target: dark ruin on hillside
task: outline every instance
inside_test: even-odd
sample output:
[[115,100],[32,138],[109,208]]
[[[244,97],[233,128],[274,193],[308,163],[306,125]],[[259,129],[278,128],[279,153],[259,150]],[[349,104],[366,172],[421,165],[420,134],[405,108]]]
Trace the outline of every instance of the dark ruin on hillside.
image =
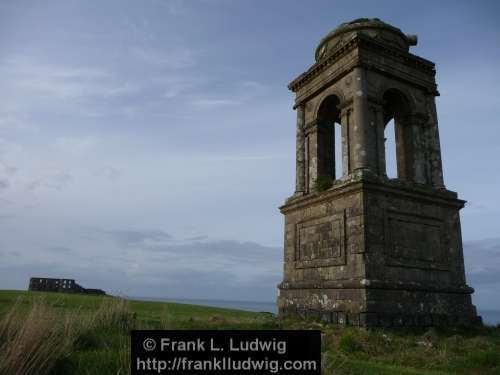
[[66,293],[79,293],[83,294],[106,295],[105,291],[99,289],[85,288],[76,283],[74,279],[43,278],[37,277],[31,277],[30,280],[28,290],[31,291],[59,292]]
[[[295,107],[297,115],[296,138],[296,193],[280,208],[285,217],[284,280],[280,285],[278,303],[280,315],[299,315],[333,323],[366,326],[422,326],[469,325],[481,322],[470,299],[474,289],[466,285],[459,212],[466,202],[444,186],[435,98],[438,94],[435,78],[435,63],[409,53],[410,46],[416,45],[417,38],[377,19],[359,19],[341,25],[322,39],[315,51],[316,63],[289,84],[289,89],[296,94]],[[384,131],[392,119],[394,124],[397,166],[397,178],[388,178],[386,171],[386,148]],[[335,128],[340,127],[341,164],[335,161]],[[341,165],[341,171],[335,169],[336,164]]]

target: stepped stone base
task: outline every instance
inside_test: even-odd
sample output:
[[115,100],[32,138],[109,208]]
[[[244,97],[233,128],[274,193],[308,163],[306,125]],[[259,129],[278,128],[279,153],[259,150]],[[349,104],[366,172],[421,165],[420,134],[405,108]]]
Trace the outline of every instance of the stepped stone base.
[[481,322],[471,301],[473,289],[466,285],[460,232],[459,211],[464,202],[458,199],[455,192],[422,187],[408,186],[400,182],[360,176],[343,182],[324,192],[290,199],[281,209],[285,216],[285,254],[284,281],[279,285],[280,295],[278,303],[280,315],[297,315],[332,323],[365,326],[470,326]]
[[324,323],[372,328],[378,327],[385,328],[408,327],[468,327],[482,325],[482,320],[480,316],[469,316],[436,314],[419,314],[411,315],[363,312],[358,314],[338,311],[323,312],[319,310],[280,310],[280,316],[299,316],[305,319],[311,319],[320,321]]
[[477,316],[476,310],[470,301],[470,295],[467,291],[443,292],[417,291],[374,289],[313,289],[296,289],[286,290],[282,288],[278,302],[280,317],[298,316],[304,319],[309,319],[331,324],[367,327],[435,327],[460,326],[464,327],[482,324],[481,317]]

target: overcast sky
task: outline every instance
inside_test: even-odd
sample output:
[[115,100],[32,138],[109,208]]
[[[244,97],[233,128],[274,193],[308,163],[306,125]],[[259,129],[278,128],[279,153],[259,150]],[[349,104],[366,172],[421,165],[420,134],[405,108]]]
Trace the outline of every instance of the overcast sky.
[[0,170],[0,289],[25,289],[30,276],[72,277],[83,285],[136,296],[274,301],[282,270],[283,220],[277,208],[294,190],[295,115],[292,96],[286,84],[313,64],[317,42],[338,24],[360,17],[377,17],[419,37],[419,44],[411,52],[436,62],[440,96],[437,100],[446,186],[468,201],[461,218],[469,283],[477,289],[474,299],[479,308],[500,309],[500,167],[500,81],[499,4],[494,1],[459,2],[379,1],[236,1],[227,0],[172,1],[168,0],[104,1],[70,0],[52,1],[0,0]]

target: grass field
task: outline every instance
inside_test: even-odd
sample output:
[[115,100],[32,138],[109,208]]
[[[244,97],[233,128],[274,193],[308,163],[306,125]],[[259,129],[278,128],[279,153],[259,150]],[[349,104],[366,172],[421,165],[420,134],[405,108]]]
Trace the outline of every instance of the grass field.
[[323,370],[327,374],[500,374],[500,328],[480,328],[472,330],[402,330],[396,331],[368,330],[327,326],[314,322],[291,320],[280,321],[270,314],[173,303],[137,301],[130,301],[118,298],[98,296],[12,291],[0,291],[0,374],[127,374],[129,366],[129,330],[137,329],[322,329]]

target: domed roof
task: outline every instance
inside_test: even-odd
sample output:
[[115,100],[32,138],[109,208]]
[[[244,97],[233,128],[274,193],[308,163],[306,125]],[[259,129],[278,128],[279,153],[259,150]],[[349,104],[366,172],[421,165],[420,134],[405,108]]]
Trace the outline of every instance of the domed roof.
[[349,22],[343,23],[324,37],[320,42],[316,50],[315,56],[317,61],[326,56],[328,51],[332,51],[346,42],[356,35],[361,34],[396,48],[408,51],[411,45],[416,45],[418,38],[414,35],[405,35],[400,29],[386,23],[377,18],[360,18]]

